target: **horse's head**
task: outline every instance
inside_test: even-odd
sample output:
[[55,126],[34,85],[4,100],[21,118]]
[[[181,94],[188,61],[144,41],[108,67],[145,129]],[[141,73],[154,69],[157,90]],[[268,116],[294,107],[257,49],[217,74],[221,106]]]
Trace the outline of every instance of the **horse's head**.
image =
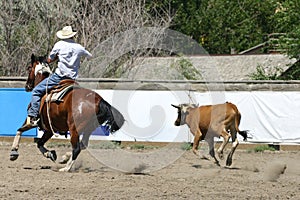
[[28,77],[25,85],[25,89],[27,92],[32,91],[35,86],[40,82],[47,77],[52,73],[50,68],[48,64],[46,62],[46,56],[44,56],[36,57],[33,53],[31,56],[31,61],[29,66],[28,67]]

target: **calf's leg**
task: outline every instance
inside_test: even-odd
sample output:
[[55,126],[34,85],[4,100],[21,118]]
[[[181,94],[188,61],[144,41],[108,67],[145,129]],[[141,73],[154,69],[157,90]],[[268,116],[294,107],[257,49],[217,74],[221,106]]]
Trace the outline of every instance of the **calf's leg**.
[[220,165],[218,160],[217,160],[215,156],[214,145],[214,138],[212,137],[207,138],[205,139],[207,142],[209,146],[209,152],[210,156],[212,156],[214,158],[215,162],[218,166]]
[[194,136],[194,140],[192,150],[194,154],[198,156],[199,155],[198,148],[199,144],[202,134],[200,130],[195,131],[194,133],[192,132]]
[[221,137],[223,137],[223,141],[221,145],[218,149],[217,151],[218,155],[219,158],[223,160],[224,156],[223,155],[223,151],[229,140],[230,136],[230,135],[225,129],[224,127],[220,134]]
[[231,166],[232,164],[232,158],[235,151],[239,143],[237,138],[235,133],[234,135],[233,133],[232,137],[232,141],[233,141],[231,150],[229,154],[228,155],[226,162],[226,166]]

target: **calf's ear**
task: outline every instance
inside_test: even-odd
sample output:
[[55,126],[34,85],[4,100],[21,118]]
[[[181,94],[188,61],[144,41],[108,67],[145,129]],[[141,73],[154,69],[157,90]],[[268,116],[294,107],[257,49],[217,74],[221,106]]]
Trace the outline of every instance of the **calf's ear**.
[[171,104],[171,106],[176,107],[174,108],[180,109],[180,107],[175,105]]

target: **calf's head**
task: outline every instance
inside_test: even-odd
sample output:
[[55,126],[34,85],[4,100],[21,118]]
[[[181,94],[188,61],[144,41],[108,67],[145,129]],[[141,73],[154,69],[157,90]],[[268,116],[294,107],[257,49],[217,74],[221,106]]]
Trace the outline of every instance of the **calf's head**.
[[172,104],[170,105],[178,109],[178,115],[176,120],[175,121],[174,125],[177,126],[183,125],[186,124],[186,117],[189,113],[189,109],[198,107],[198,105],[194,104],[184,104],[174,105]]

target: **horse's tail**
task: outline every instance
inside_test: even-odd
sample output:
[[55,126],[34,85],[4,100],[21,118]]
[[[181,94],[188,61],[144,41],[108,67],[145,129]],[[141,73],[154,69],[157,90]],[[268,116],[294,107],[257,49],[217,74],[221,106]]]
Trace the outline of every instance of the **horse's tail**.
[[123,116],[116,108],[112,106],[107,102],[103,99],[101,99],[100,102],[99,107],[99,111],[97,114],[98,122],[101,124],[105,123],[106,124],[110,126],[110,131],[113,132],[114,132],[120,129],[123,125],[125,121],[125,120]]

